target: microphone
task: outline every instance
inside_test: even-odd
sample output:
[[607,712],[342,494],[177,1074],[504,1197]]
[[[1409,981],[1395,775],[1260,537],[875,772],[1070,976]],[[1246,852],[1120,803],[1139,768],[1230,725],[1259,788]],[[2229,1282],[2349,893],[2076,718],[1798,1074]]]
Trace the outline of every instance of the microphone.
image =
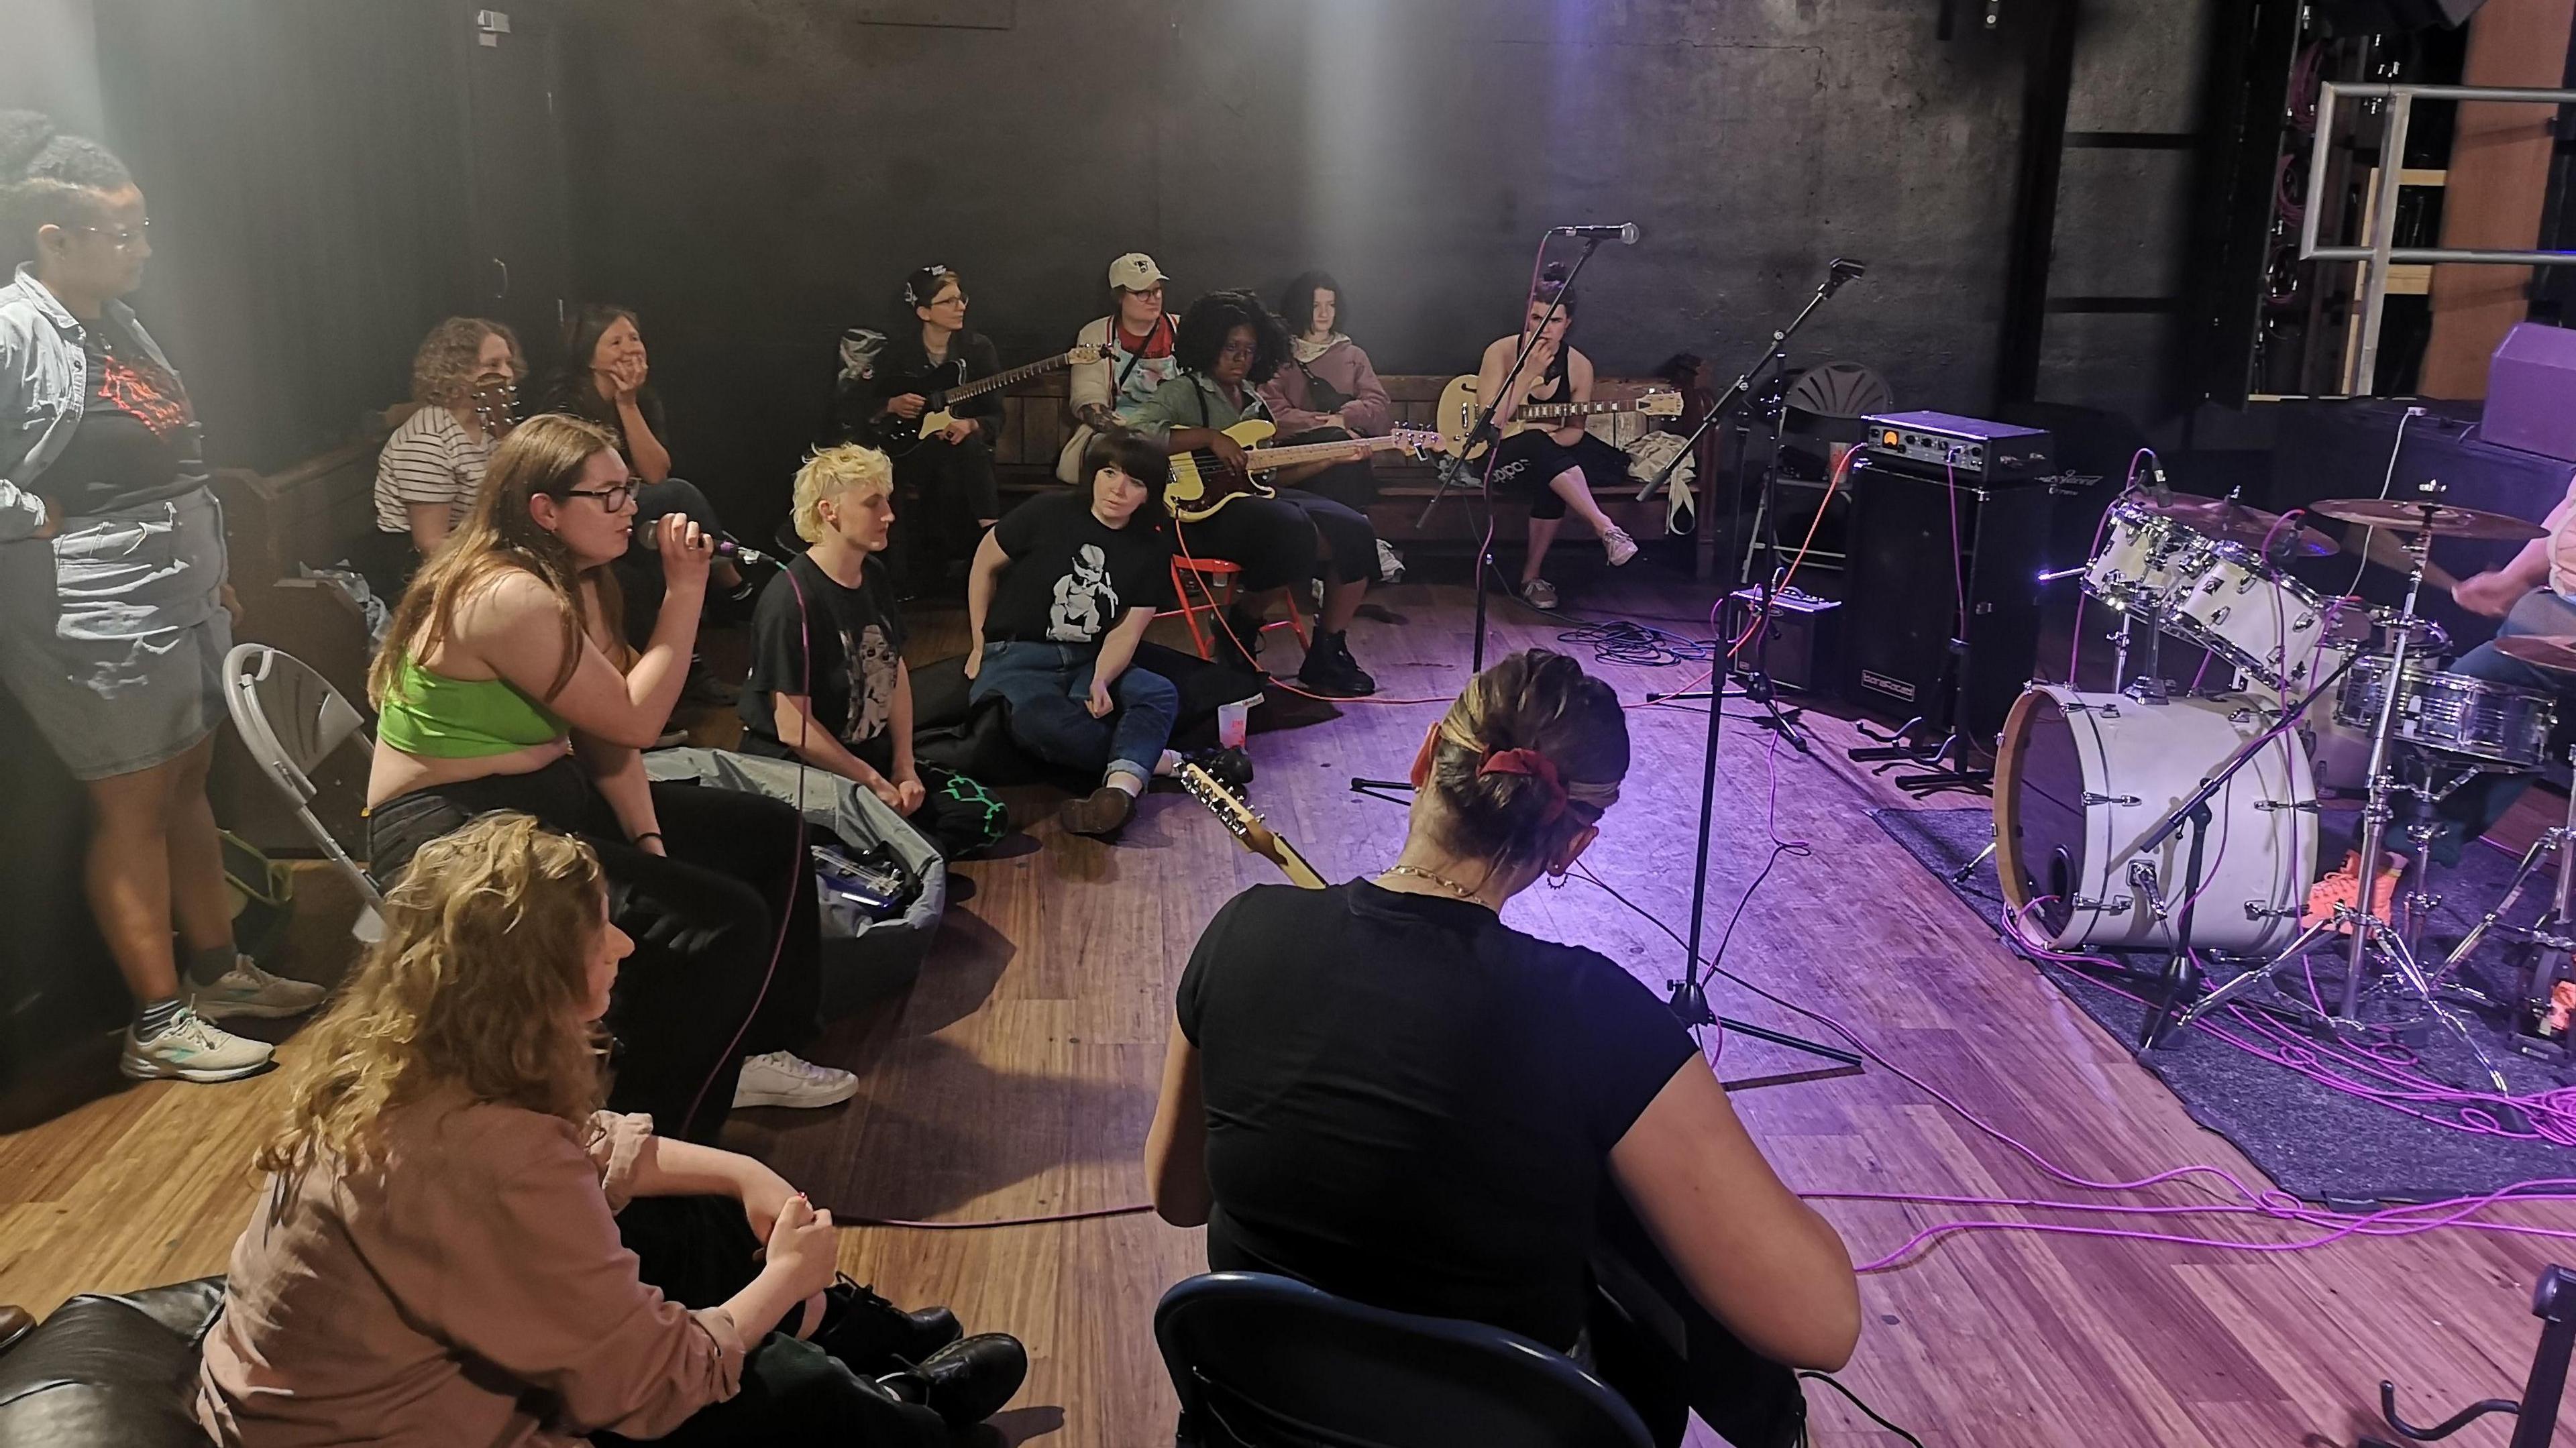
[[1640,229],[1634,221],[1612,225],[1559,226],[1551,229],[1551,234],[1594,240],[1616,240],[1625,245],[1635,245],[1639,239]]
[[779,561],[771,555],[740,544],[727,538],[716,542],[715,551],[720,556],[730,557],[742,563],[752,565],[775,564]]

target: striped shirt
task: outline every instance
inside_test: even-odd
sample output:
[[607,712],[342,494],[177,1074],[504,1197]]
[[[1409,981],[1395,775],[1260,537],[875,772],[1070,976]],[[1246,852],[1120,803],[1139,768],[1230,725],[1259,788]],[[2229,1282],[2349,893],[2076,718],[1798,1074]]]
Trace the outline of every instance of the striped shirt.
[[380,454],[375,485],[376,523],[381,531],[409,534],[408,504],[446,505],[451,528],[462,519],[482,481],[492,444],[490,438],[471,439],[448,408],[432,405],[420,408],[389,437]]

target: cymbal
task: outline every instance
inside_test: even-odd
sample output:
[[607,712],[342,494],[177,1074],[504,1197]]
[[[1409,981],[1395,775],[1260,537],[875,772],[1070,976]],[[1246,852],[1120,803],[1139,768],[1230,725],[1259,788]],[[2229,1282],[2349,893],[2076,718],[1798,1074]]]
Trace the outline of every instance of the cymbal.
[[2499,637],[2496,641],[2499,651],[2518,661],[2548,670],[2576,673],[2576,636],[2524,636]]
[[2134,499],[2141,512],[2170,519],[2214,540],[2233,542],[2259,550],[2268,546],[2275,557],[2321,557],[2339,551],[2339,544],[2316,529],[2301,527],[2282,529],[2282,516],[2226,499],[2180,493],[2161,498],[2143,492]]
[[2485,540],[2520,541],[2541,537],[2545,530],[2538,524],[2504,514],[2439,504],[2373,499],[2329,499],[2309,505],[2311,514],[2390,531]]

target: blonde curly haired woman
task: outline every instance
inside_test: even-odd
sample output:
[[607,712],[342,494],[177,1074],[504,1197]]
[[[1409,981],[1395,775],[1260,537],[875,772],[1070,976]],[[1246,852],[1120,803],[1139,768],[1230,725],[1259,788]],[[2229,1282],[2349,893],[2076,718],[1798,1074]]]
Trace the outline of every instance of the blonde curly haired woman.
[[618,1443],[631,1436],[685,1444],[935,1444],[1007,1402],[1025,1374],[1025,1352],[1004,1334],[963,1339],[944,1308],[906,1315],[836,1275],[833,1223],[769,1168],[745,1156],[655,1137],[650,1118],[599,1111],[601,1018],[630,940],[608,917],[608,880],[595,850],[520,813],[489,814],[422,848],[386,903],[386,934],[303,1044],[283,1126],[255,1159],[271,1175],[231,1259],[224,1310],[205,1342],[194,1410],[221,1445]]
[[417,349],[411,368],[411,401],[419,406],[388,438],[379,454],[374,493],[378,548],[368,578],[390,602],[417,567],[461,523],[482,480],[493,447],[515,422],[516,391],[529,371],[514,333],[505,324],[480,318],[449,317],[432,329]]

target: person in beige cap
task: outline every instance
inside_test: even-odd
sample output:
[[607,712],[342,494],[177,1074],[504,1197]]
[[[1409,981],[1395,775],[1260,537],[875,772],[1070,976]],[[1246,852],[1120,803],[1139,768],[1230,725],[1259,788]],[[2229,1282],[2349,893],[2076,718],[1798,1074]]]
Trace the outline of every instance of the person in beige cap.
[[1081,459],[1095,432],[1139,406],[1178,370],[1172,355],[1177,321],[1164,307],[1166,275],[1148,254],[1130,251],[1109,264],[1107,278],[1113,310],[1081,328],[1075,344],[1106,346],[1110,355],[1102,362],[1072,367],[1069,376],[1069,411],[1078,425],[1060,453],[1056,473],[1060,481],[1071,483],[1079,479]]

